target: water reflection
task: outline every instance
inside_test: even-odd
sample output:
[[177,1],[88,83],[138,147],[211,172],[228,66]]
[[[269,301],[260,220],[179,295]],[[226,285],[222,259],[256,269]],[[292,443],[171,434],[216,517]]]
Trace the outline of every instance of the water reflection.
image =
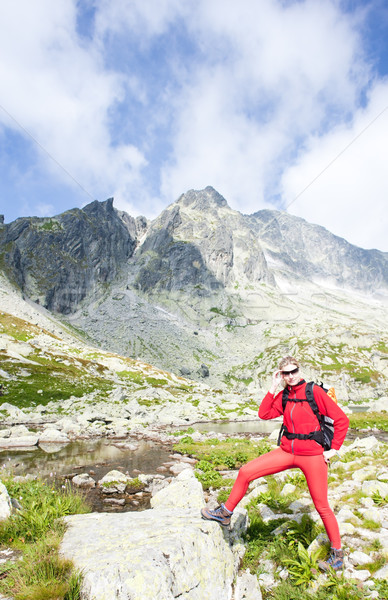
[[63,475],[76,472],[93,470],[97,478],[103,477],[109,470],[118,469],[131,475],[136,470],[145,474],[154,473],[161,464],[169,460],[170,451],[151,442],[143,441],[136,443],[136,450],[119,446],[119,442],[105,439],[79,440],[66,445],[46,444],[42,447],[34,447],[0,450],[0,470],[11,470],[15,475],[38,474],[43,477]]
[[192,425],[192,428],[199,432],[231,433],[232,434],[250,433],[259,434],[269,434],[273,431],[280,428],[281,424],[281,420],[264,420],[256,419],[258,420],[244,421],[210,422],[198,423]]

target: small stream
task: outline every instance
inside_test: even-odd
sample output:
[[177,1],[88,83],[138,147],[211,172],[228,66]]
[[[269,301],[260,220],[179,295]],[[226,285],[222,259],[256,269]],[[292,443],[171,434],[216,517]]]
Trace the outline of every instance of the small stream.
[[42,477],[64,476],[73,473],[88,472],[93,469],[95,478],[101,479],[109,470],[116,469],[129,473],[132,478],[141,472],[147,474],[156,472],[157,467],[169,460],[170,451],[158,444],[152,442],[142,441],[134,443],[136,450],[131,449],[120,445],[120,440],[99,439],[74,441],[67,444],[44,444],[37,446],[12,450],[0,450],[0,469],[12,470],[15,475],[24,475],[28,473],[38,473]]
[[[88,472],[96,482],[110,471],[116,469],[134,478],[139,474],[155,474],[161,471],[164,464],[171,463],[171,449],[160,443],[143,440],[130,441],[101,438],[89,440],[78,440],[65,444],[44,444],[32,447],[0,450],[0,478],[2,472],[10,471],[15,475],[38,474],[42,477],[51,479],[61,485],[66,480],[70,480],[74,475]],[[193,430],[203,433],[218,433],[234,435],[252,435],[265,437],[280,426],[280,421],[276,420],[267,421],[259,420],[224,422],[204,422],[191,425]],[[140,510],[149,507],[149,494],[138,494],[139,501],[131,502],[120,508],[104,504],[98,489],[85,492],[93,510]],[[368,435],[374,435],[382,441],[388,442],[388,432],[358,432],[350,430],[346,436],[349,440]]]
[[[51,444],[11,450],[0,450],[0,478],[2,471],[10,471],[15,475],[37,474],[44,479],[49,479],[59,486],[64,485],[66,480],[71,480],[74,475],[88,472],[96,482],[110,471],[116,469],[134,478],[139,474],[155,474],[162,464],[170,461],[171,450],[159,444],[147,441],[138,441],[125,447],[122,440],[109,440],[104,438],[92,440],[79,440],[63,445]],[[150,495],[140,493],[130,499],[122,506],[107,503],[97,487],[83,492],[93,511],[118,511],[141,510],[149,507]]]

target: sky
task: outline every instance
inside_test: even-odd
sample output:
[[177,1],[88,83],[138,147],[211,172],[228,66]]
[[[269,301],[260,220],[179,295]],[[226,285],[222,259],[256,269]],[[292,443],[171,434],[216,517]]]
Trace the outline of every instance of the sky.
[[384,0],[54,0],[0,0],[0,210],[7,223],[24,216],[52,216],[73,208],[114,197],[114,206],[134,216],[143,215],[151,220],[186,191],[213,186],[233,208],[247,215],[265,208],[283,210],[323,226],[357,246],[388,251],[388,2]]

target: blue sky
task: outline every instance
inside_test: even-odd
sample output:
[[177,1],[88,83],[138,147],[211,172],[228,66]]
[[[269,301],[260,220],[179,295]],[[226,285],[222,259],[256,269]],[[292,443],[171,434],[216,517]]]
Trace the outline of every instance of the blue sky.
[[249,215],[265,207],[285,210],[325,227],[356,245],[388,251],[387,220],[388,176],[388,3],[384,0],[107,0],[0,0],[0,211],[8,222],[22,216],[51,216],[97,199],[101,201],[113,196],[116,208],[153,218],[186,191],[211,185],[225,197],[231,207]]

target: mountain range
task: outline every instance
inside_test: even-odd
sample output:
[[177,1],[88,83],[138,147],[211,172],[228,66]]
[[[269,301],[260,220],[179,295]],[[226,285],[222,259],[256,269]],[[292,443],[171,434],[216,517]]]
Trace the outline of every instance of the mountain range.
[[135,218],[114,208],[112,199],[102,202],[95,201],[81,209],[74,209],[51,218],[25,217],[8,224],[0,223],[0,267],[12,285],[21,290],[25,297],[76,329],[87,339],[104,349],[149,362],[156,366],[193,379],[205,379],[208,384],[238,391],[263,389],[280,356],[290,353],[297,355],[305,366],[306,376],[334,383],[342,395],[355,401],[386,395],[388,371],[387,301],[388,297],[388,253],[356,247],[319,226],[284,212],[265,209],[249,216],[231,209],[224,198],[211,187],[199,191],[191,190],[181,196],[152,221],[142,217]]

